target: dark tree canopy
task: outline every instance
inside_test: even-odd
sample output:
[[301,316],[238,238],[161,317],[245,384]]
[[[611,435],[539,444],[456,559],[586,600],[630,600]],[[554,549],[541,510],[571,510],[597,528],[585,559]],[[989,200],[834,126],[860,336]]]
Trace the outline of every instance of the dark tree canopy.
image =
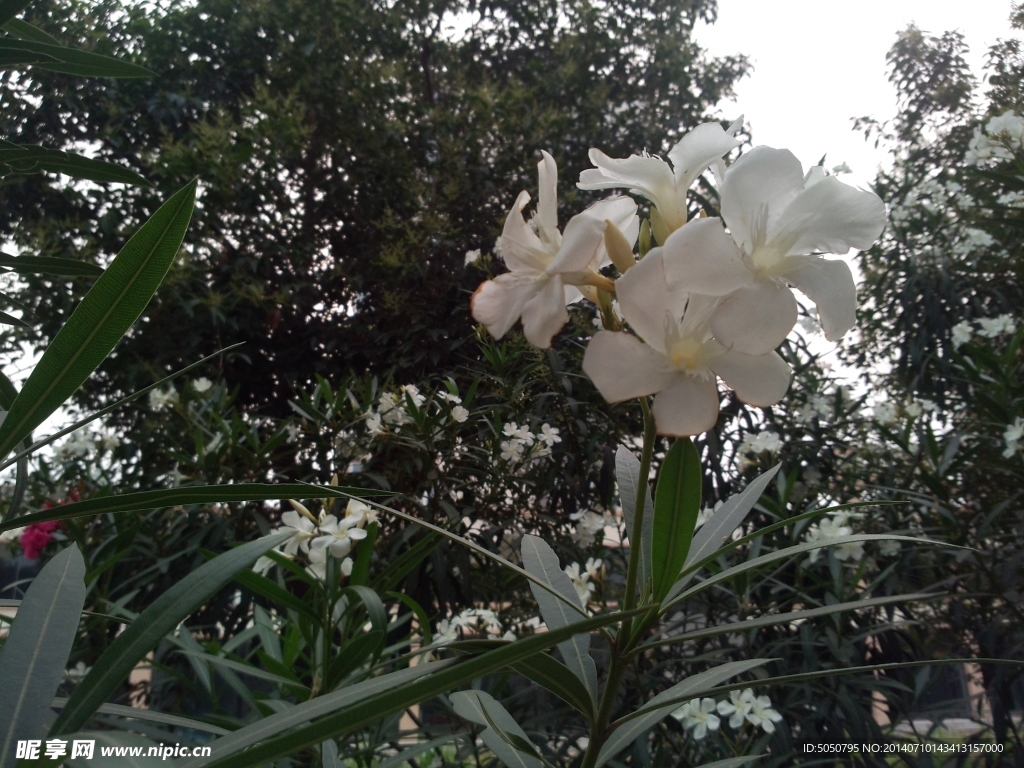
[[[136,56],[159,75],[150,81],[77,81],[69,88],[57,74],[7,79],[0,97],[0,134],[67,147],[88,136],[95,154],[139,170],[155,183],[154,190],[60,188],[53,177],[27,177],[0,189],[1,233],[29,251],[104,261],[165,194],[198,174],[203,190],[184,253],[143,320],[84,394],[93,403],[149,383],[157,374],[233,342],[246,341],[243,351],[223,363],[225,380],[240,387],[239,404],[282,409],[288,395],[322,375],[396,372],[404,381],[455,368],[477,352],[461,348],[471,329],[467,297],[482,275],[462,267],[467,249],[490,249],[517,191],[536,186],[535,163],[541,149],[550,150],[560,165],[564,220],[587,202],[573,187],[593,145],[620,157],[644,148],[659,153],[706,115],[745,70],[742,57],[711,61],[691,38],[695,21],[714,19],[713,0],[492,2],[367,2],[360,0],[175,1],[141,5],[105,0],[97,4],[35,5],[30,21],[84,47]],[[35,278],[22,298],[40,313],[38,343],[51,337],[74,303],[60,287]]]

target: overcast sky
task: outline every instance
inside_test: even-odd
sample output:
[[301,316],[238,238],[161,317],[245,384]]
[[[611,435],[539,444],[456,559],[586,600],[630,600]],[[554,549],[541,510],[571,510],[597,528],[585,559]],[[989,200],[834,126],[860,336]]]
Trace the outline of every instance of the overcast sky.
[[1011,9],[1010,0],[860,0],[856,3],[819,0],[719,0],[718,22],[698,27],[697,38],[713,55],[745,53],[754,65],[753,73],[738,84],[736,101],[720,105],[723,117],[730,120],[743,112],[752,128],[755,143],[792,149],[807,167],[827,153],[829,166],[846,162],[855,173],[845,179],[862,186],[871,180],[884,155],[852,130],[851,117],[869,115],[884,119],[895,114],[895,91],[887,79],[885,56],[900,31],[913,21],[922,30],[936,34],[955,29],[964,33],[971,48],[970,63],[980,76],[986,48],[998,38],[1011,36],[1008,20]]

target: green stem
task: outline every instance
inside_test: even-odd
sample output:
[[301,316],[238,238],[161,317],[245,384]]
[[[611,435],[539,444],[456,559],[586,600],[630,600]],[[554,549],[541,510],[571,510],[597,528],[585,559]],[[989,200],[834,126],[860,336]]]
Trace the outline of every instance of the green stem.
[[[608,736],[608,726],[611,721],[612,711],[628,665],[632,657],[631,648],[638,640],[639,635],[631,636],[632,621],[624,620],[611,647],[609,670],[596,717],[592,725],[590,739],[580,768],[595,768],[599,753]],[[646,495],[656,433],[654,419],[646,398],[641,398],[640,402],[644,417],[644,438],[632,528],[629,539],[630,553],[625,592],[625,610],[632,610],[638,602],[637,585]]]
[[648,488],[648,481],[656,434],[655,422],[646,398],[641,398],[640,402],[644,417],[644,439],[641,458],[639,477],[637,485],[632,529],[629,536],[630,552],[626,584],[624,609],[628,611],[635,607],[637,602],[637,584],[640,553],[642,549],[642,534],[646,495]]

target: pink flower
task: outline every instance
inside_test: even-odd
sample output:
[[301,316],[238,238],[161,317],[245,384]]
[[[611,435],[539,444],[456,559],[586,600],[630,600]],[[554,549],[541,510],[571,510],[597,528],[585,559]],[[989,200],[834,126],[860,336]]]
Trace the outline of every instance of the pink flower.
[[58,521],[50,521],[27,526],[21,534],[20,543],[25,557],[30,560],[38,559],[43,549],[49,544],[58,525]]

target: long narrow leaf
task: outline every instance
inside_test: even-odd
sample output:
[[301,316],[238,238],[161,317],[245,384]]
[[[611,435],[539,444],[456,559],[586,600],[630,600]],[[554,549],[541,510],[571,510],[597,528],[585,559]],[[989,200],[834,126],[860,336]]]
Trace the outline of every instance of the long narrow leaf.
[[[218,503],[308,498],[309,485],[300,483],[264,484],[252,483],[184,487],[147,491],[93,498],[34,513],[0,523],[0,532],[27,525],[54,520],[65,520],[105,513],[121,513],[170,507]],[[344,488],[318,487],[317,491],[321,498],[349,498],[370,492],[356,488]]]
[[[254,768],[329,738],[349,733],[478,678],[519,662],[551,647],[578,633],[589,632],[630,618],[642,612],[638,609],[630,612],[618,612],[581,621],[567,627],[520,640],[477,657],[462,660],[433,674],[402,685],[389,684],[380,687],[370,696],[362,692],[340,704],[330,694],[296,706],[287,712],[267,718],[210,744],[214,757],[193,759],[178,768]],[[282,733],[319,715],[326,715],[315,721],[288,733]],[[240,750],[265,740],[265,743],[237,755]],[[435,663],[424,666],[424,672],[437,668]],[[368,681],[376,683],[390,676]]]
[[650,728],[679,706],[678,700],[687,701],[700,695],[724,681],[750,670],[768,663],[771,659],[755,659],[726,663],[701,673],[689,677],[654,697],[642,706],[627,719],[621,719],[613,724],[614,730],[599,752],[595,768],[600,768],[623,749],[627,747],[642,733]]
[[961,548],[948,543],[911,537],[881,534],[854,534],[846,536],[806,542],[769,553],[752,559],[727,569],[700,582],[681,594],[671,602],[664,605],[662,611],[667,611],[676,604],[685,601],[688,597],[747,570],[755,569],[775,561],[825,547],[857,542],[891,540],[919,544],[924,542],[941,546]]
[[656,601],[661,601],[679,576],[689,553],[700,508],[702,483],[700,459],[690,438],[679,438],[671,447],[661,467],[655,494],[652,551],[653,596]]
[[[60,41],[31,24],[19,19],[13,18],[4,23],[0,21],[0,26],[7,32],[20,39],[55,45],[60,45]],[[1,11],[0,13],[0,20],[4,16]]]
[[0,27],[5,25],[12,19],[18,15],[24,8],[28,6],[31,0],[0,0]]
[[9,254],[0,252],[0,266],[5,266],[17,272],[39,272],[47,274],[87,275],[93,278],[103,273],[102,269],[94,264],[74,259],[63,259],[46,256],[13,256]]
[[[615,473],[626,526],[626,535],[630,537],[633,527],[638,492],[644,495],[644,513],[639,554],[639,577],[642,591],[650,592],[652,575],[651,559],[652,555],[654,506],[647,478],[640,478],[641,462],[632,452],[623,446],[618,446],[615,458]],[[630,542],[631,548],[635,544]]]
[[[781,465],[776,465],[756,478],[741,492],[730,497],[694,535],[690,551],[683,566],[684,571],[694,563],[699,562],[717,549],[726,537],[730,536],[743,521],[759,499],[770,481],[777,473]],[[676,581],[664,599],[669,602],[684,589],[690,579],[683,577]]]
[[0,464],[0,470],[4,469],[37,450],[111,412],[143,396],[151,390],[158,388],[200,366],[211,359],[243,345],[244,341],[224,348],[201,359],[105,407],[43,439],[31,444],[15,455]]
[[[135,707],[112,704],[103,704],[97,711],[98,713],[136,720],[186,728],[217,735],[225,735],[231,732],[221,727],[194,719]],[[62,709],[67,704],[68,698],[59,697],[54,699],[50,706],[54,709]]]
[[230,581],[238,571],[251,565],[260,555],[287,540],[291,534],[279,533],[240,546],[199,567],[154,601],[115,639],[81,682],[51,730],[53,735],[79,730],[126,678],[138,662],[183,620]]
[[0,39],[0,51],[18,46],[34,52],[51,56],[55,62],[35,66],[51,71],[86,77],[138,78],[152,77],[155,73],[143,67],[109,57],[89,52],[26,40]]
[[663,646],[688,642],[694,640],[726,634],[739,633],[766,626],[773,626],[848,611],[853,611],[897,603],[944,598],[945,594],[925,593],[912,593],[837,603],[815,608],[758,617],[736,622],[730,622],[653,641],[637,647],[638,652]]
[[[569,576],[561,569],[558,557],[551,547],[541,538],[526,533],[522,539],[521,548],[522,561],[527,571],[561,595],[563,599],[559,600],[548,591],[540,588],[531,581],[530,587],[539,607],[541,616],[549,630],[556,630],[566,626],[586,615],[584,606]],[[567,666],[586,687],[596,707],[597,698],[597,681],[596,666],[589,652],[590,636],[580,634],[559,644],[558,648]]]
[[104,359],[141,314],[162,280],[181,244],[193,209],[196,185],[193,181],[169,199],[133,236],[97,281],[50,344],[29,377],[0,428],[0,457],[4,457],[37,426],[69,398]]
[[63,550],[46,564],[29,588],[14,619],[0,659],[0,767],[13,767],[16,762],[16,742],[20,740],[41,738],[53,716],[49,706],[63,677],[66,664],[75,638],[86,593],[84,560],[76,545]]
[[536,757],[539,753],[525,732],[506,709],[487,692],[476,690],[456,692],[449,697],[456,714],[469,721],[486,727],[480,736],[489,749],[509,768],[542,768],[542,761]]
[[138,186],[149,186],[149,182],[142,176],[135,172],[114,163],[85,157],[76,153],[54,149],[38,145],[26,145],[22,144],[0,150],[0,163],[9,167],[15,172],[26,174],[45,172],[61,173],[71,177],[102,183],[123,183]]

